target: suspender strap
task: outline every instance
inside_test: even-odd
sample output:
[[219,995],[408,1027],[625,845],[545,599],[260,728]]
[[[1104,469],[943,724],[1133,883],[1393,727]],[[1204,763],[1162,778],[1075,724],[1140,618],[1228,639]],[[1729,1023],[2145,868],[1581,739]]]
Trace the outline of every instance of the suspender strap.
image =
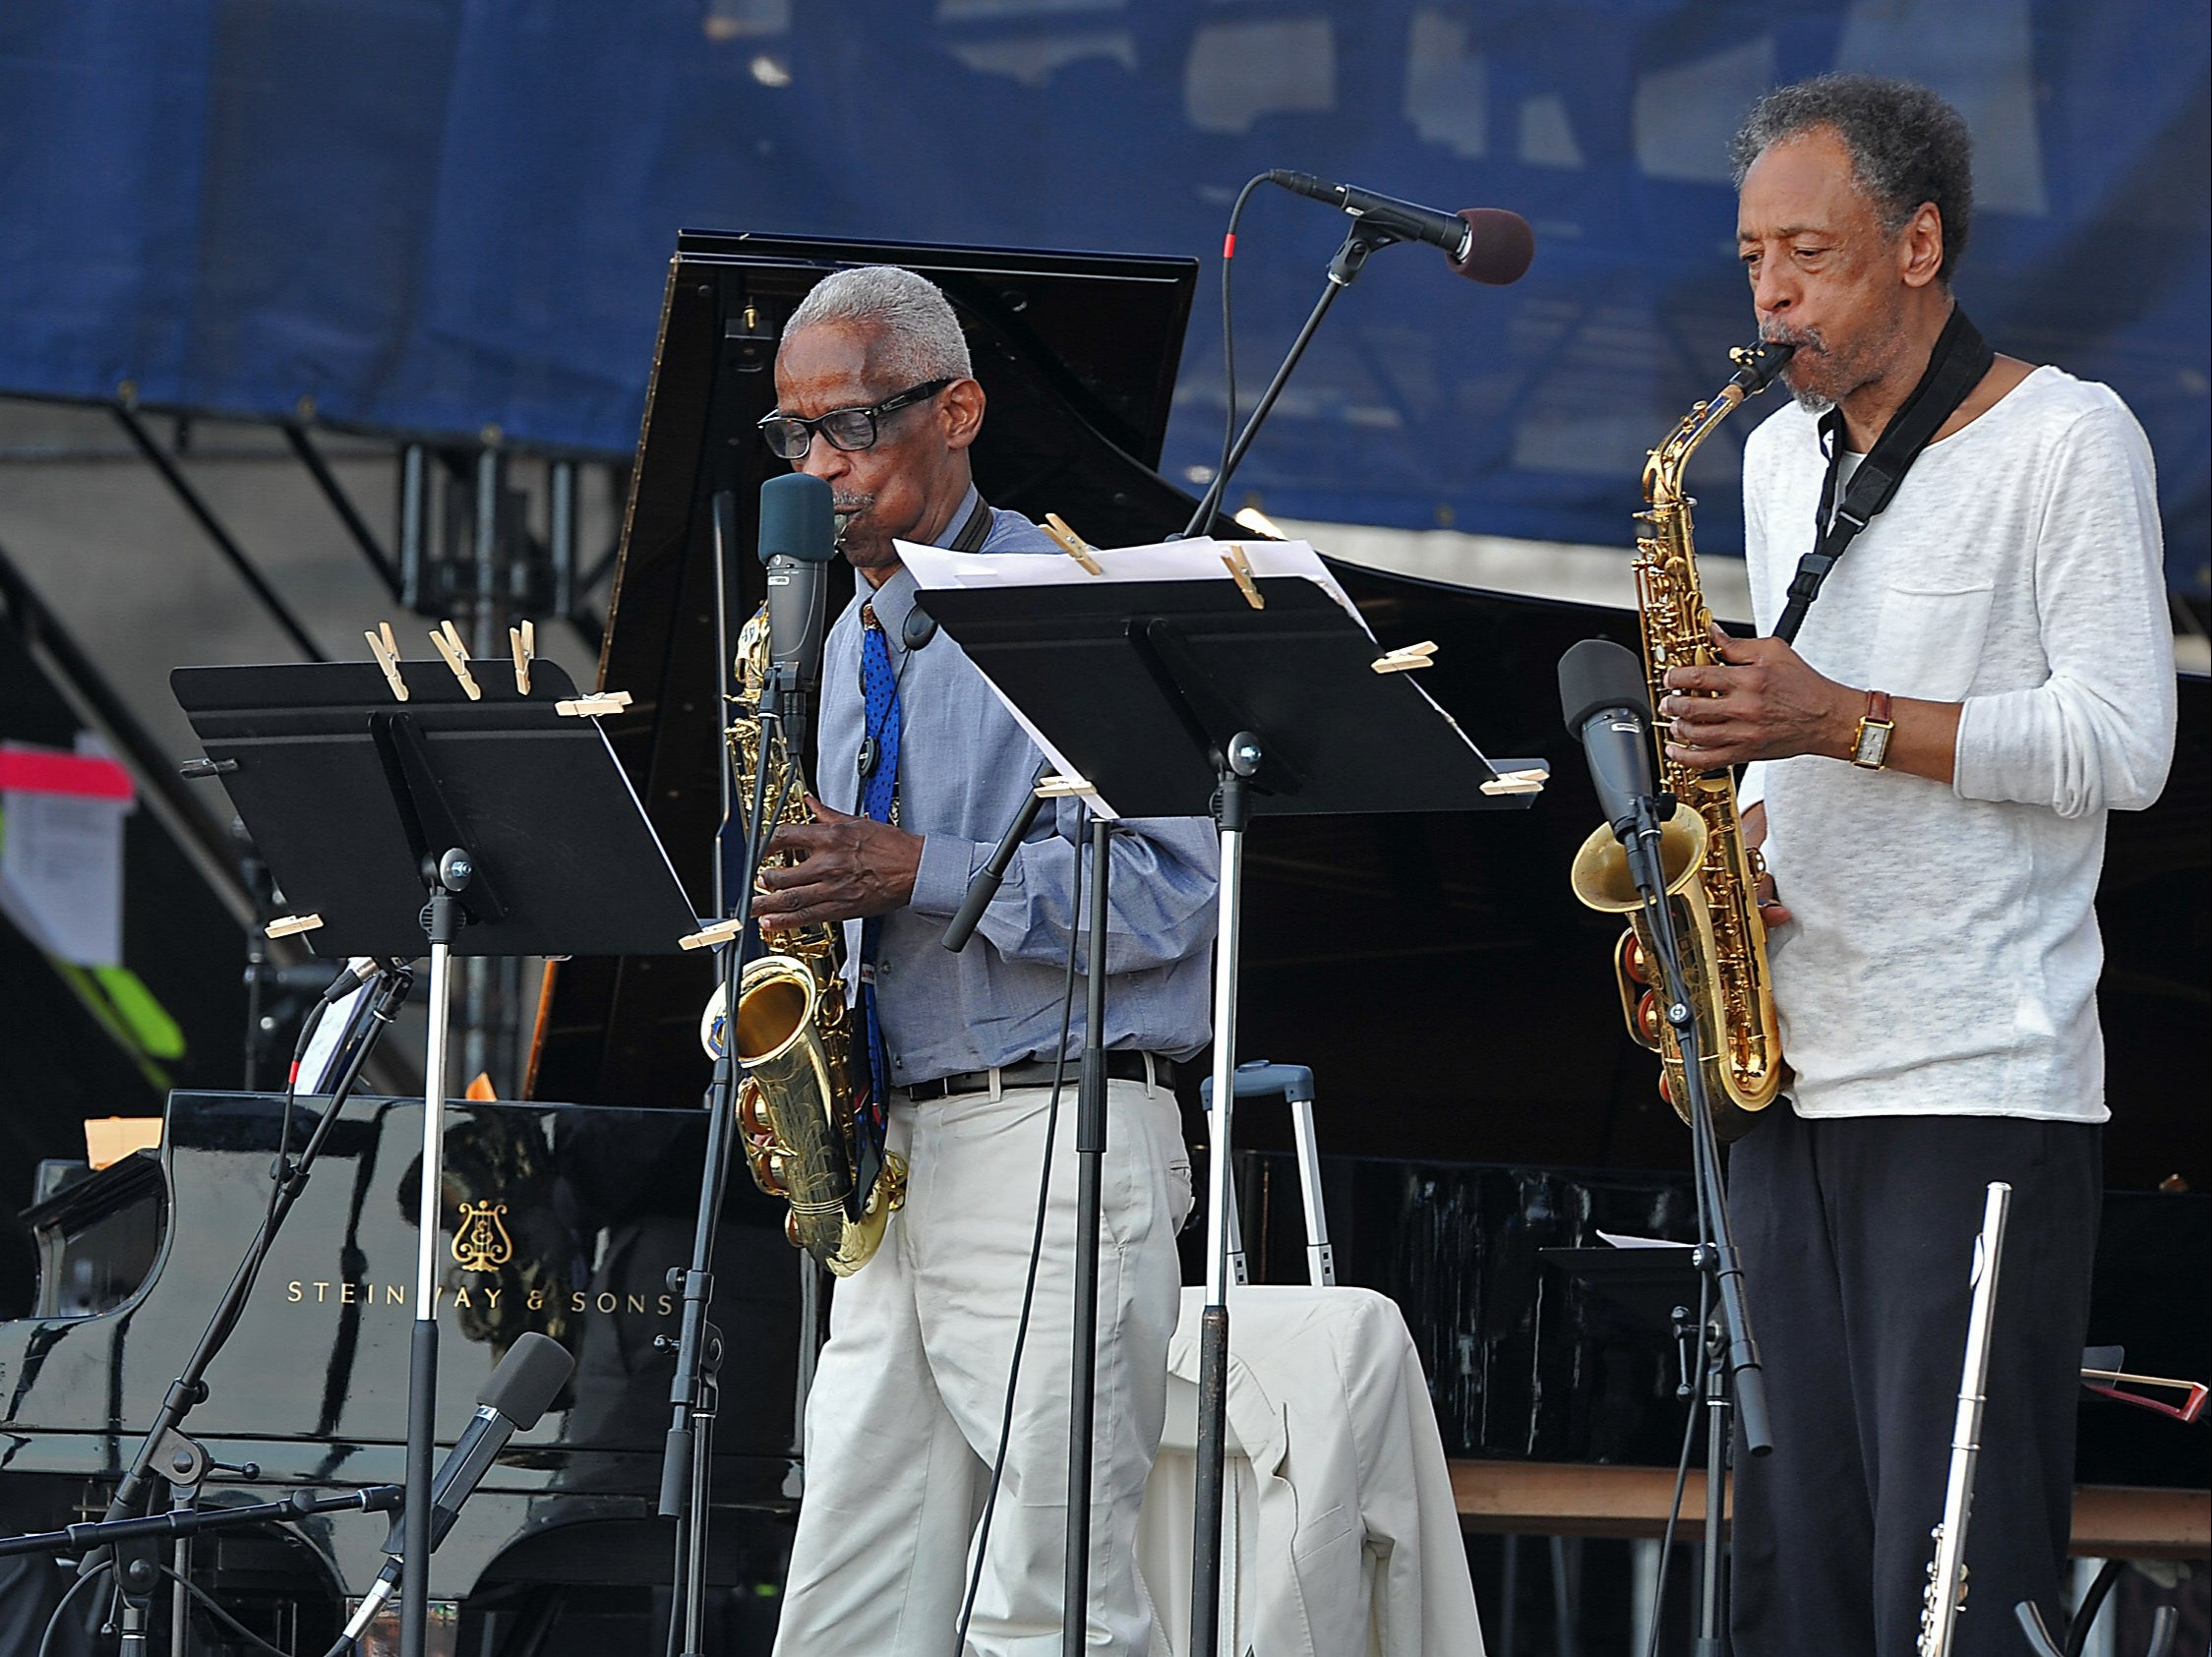
[[1836,496],[1844,450],[1842,413],[1833,408],[1821,419],[1821,436],[1828,460],[1816,522],[1816,547],[1802,558],[1788,589],[1786,605],[1773,636],[1792,643],[1826,578],[1854,537],[1887,506],[1911,465],[1992,367],[1996,355],[1955,303],[1918,385],[1895,413],[1854,474],[1838,505]]

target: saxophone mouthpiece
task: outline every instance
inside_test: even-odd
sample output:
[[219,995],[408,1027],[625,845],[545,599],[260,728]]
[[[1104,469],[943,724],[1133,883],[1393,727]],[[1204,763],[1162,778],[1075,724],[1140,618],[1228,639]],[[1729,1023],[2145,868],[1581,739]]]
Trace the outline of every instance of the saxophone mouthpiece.
[[1732,348],[1729,356],[1739,366],[1729,383],[1741,389],[1745,397],[1755,396],[1765,389],[1780,373],[1798,347],[1796,342],[1787,340],[1763,340],[1753,346]]

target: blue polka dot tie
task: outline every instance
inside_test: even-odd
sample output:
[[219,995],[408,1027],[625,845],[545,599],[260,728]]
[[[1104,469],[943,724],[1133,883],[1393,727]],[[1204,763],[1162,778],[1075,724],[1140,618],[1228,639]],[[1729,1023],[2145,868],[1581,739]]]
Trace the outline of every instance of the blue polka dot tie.
[[[875,821],[895,822],[902,721],[897,685],[885,634],[870,604],[863,606],[862,680],[865,707],[864,770],[860,799],[862,814]],[[884,1132],[884,1106],[890,1083],[888,1058],[881,1032],[873,971],[880,942],[883,917],[873,916],[863,920],[860,997],[867,1038],[870,1087],[859,1117],[879,1150]]]

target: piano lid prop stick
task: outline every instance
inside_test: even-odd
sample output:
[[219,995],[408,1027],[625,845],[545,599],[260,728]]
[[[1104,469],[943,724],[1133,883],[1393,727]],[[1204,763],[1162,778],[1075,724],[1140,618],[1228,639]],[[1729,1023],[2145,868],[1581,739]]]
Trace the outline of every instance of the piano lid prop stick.
[[[471,701],[482,700],[482,690],[469,672],[464,655],[448,636],[446,632],[433,631],[428,635]],[[451,628],[449,621],[445,626]]]
[[1103,575],[1105,570],[1094,555],[1096,550],[1057,514],[1048,512],[1042,527],[1090,574]]
[[392,646],[389,623],[380,623],[381,631],[365,631],[364,636],[395,699],[401,702],[408,701],[410,692],[399,671],[397,650]]

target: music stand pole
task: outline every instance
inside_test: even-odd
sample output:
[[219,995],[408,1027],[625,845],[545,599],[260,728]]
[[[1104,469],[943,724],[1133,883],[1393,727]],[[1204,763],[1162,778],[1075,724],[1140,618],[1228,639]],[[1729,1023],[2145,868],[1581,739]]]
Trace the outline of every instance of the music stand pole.
[[1062,1657],[1081,1657],[1087,1639],[1098,1312],[1098,1284],[1103,1217],[1103,1163],[1107,1132],[1107,1073],[1104,1042],[1108,934],[1108,878],[1111,820],[1094,815],[1091,822],[1092,858],[1089,969],[1086,983],[1086,1033],[1076,1133],[1078,1183],[1069,1448],[1069,1495],[1063,1603]]
[[1218,1651],[1226,1456],[1228,1334],[1228,1213],[1235,1196],[1231,1164],[1243,843],[1249,820],[1249,779],[1257,773],[1264,753],[1258,739],[1247,731],[1230,739],[1221,771],[1217,812],[1220,854],[1214,1012],[1213,1102],[1209,1126],[1207,1293],[1200,1329],[1190,1654],[1211,1657]]
[[445,850],[433,872],[428,914],[430,952],[428,1031],[418,1211],[418,1251],[414,1321],[411,1332],[401,1594],[400,1657],[424,1657],[427,1637],[439,1333],[436,1316],[436,1251],[439,1237],[443,1175],[443,1108],[448,1071],[451,945],[459,920],[457,897],[475,875],[474,863],[464,850]]

